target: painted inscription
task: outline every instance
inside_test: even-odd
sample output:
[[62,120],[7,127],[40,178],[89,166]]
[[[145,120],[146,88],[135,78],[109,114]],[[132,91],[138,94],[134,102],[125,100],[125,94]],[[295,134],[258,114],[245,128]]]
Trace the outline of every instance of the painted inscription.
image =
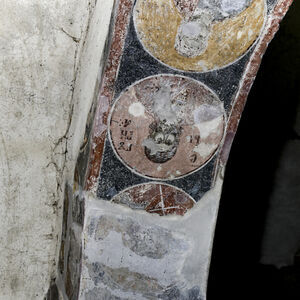
[[225,118],[223,104],[213,92],[199,82],[189,78],[170,75],[161,75],[147,78],[128,88],[115,102],[110,118],[110,139],[116,154],[122,162],[134,171],[147,177],[162,179],[172,179],[184,176],[198,169],[210,159],[217,149],[223,137]]
[[172,214],[183,215],[191,208],[194,206],[195,201],[187,194],[183,191],[169,185],[157,183],[149,183],[132,187],[122,192],[115,196],[111,201],[115,203],[128,205],[131,209],[140,209],[145,210],[150,213],[155,213],[161,216]]
[[138,0],[135,6],[134,13],[134,21],[138,37],[146,50],[157,59],[170,66],[180,70],[202,72],[217,69],[225,66],[235,61],[243,55],[255,41],[259,35],[263,26],[266,12],[266,5],[265,0],[216,0],[212,1],[202,0]]

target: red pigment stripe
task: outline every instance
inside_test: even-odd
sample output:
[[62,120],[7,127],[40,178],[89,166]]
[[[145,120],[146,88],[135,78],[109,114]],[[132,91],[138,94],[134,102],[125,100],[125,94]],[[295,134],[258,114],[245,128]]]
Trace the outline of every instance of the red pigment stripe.
[[107,128],[107,123],[110,106],[114,93],[114,86],[118,71],[123,51],[125,38],[133,4],[133,0],[119,0],[118,12],[116,17],[108,59],[106,63],[105,69],[101,85],[93,127],[93,134],[91,140],[91,145],[90,156],[86,178],[85,186],[85,190],[91,191],[96,187],[97,181],[99,175]]
[[223,165],[227,162],[232,143],[243,111],[246,103],[247,97],[249,93],[261,63],[262,58],[270,42],[274,37],[279,28],[279,24],[287,12],[290,6],[293,2],[293,0],[282,0],[277,3],[274,9],[267,21],[262,38],[256,47],[254,52],[251,57],[248,63],[245,71],[243,80],[241,81],[239,91],[237,92],[236,99],[233,105],[229,119],[227,127],[226,137],[225,137],[221,152],[221,162]]

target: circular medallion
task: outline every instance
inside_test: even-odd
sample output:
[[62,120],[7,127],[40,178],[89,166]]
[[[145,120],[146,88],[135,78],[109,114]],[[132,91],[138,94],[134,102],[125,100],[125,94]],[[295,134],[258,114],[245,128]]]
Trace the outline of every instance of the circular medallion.
[[134,10],[134,23],[138,37],[146,50],[157,59],[167,65],[180,70],[196,72],[204,72],[221,68],[237,60],[245,53],[258,37],[264,24],[266,9],[266,5],[265,0],[216,0],[212,1],[200,0],[137,0]]
[[131,187],[115,196],[111,201],[120,204],[124,204],[128,206],[133,209],[138,209],[145,210],[150,213],[154,213],[158,214],[162,216],[171,214],[184,215],[188,210],[194,206],[195,202],[190,196],[181,190],[171,186],[165,184],[153,183],[148,183]]
[[110,117],[110,138],[115,152],[122,162],[134,171],[147,177],[161,179],[172,179],[184,176],[198,169],[210,159],[217,149],[222,139],[225,125],[225,113],[223,104],[211,90],[193,79],[171,75],[162,75],[147,78],[129,87],[115,102]]

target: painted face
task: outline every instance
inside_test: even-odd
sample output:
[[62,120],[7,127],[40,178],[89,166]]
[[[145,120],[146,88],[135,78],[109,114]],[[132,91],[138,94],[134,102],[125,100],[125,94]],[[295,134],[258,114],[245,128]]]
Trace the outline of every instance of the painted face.
[[205,72],[222,68],[234,62],[247,52],[260,35],[265,19],[267,7],[267,0],[136,0],[134,11],[134,24],[138,39],[139,39],[146,51],[161,62],[169,66],[178,70],[196,72]]
[[[215,0],[211,1],[203,0],[199,0],[196,8],[196,1],[192,1],[193,5],[187,6],[184,0],[175,0],[175,4],[180,12],[183,16],[182,22],[178,29],[175,42],[175,50],[181,55],[187,57],[195,57],[204,53],[207,47],[210,34],[212,30],[213,21],[218,21],[235,16],[247,8],[250,4],[252,0]],[[180,8],[182,7],[189,7],[185,10]]]
[[149,129],[149,134],[148,138],[143,141],[143,145],[145,150],[145,154],[149,160],[155,163],[163,163],[173,158],[176,153],[178,144],[180,140],[181,128],[180,126],[166,124],[163,120],[158,122],[154,122],[150,124]]
[[202,54],[206,50],[209,37],[211,30],[212,23],[213,17],[209,10],[196,9],[192,16],[188,21],[184,20],[179,27],[177,33],[175,43],[175,48],[179,54],[188,57],[194,57]]

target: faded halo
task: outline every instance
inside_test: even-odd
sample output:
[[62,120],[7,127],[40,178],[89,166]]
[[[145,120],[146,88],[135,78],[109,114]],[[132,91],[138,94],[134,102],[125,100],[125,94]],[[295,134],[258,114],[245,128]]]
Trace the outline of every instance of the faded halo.
[[[192,72],[205,72],[222,68],[234,62],[243,56],[259,36],[264,25],[266,13],[266,4],[265,0],[220,0],[214,1],[215,4],[206,4],[210,1],[196,0],[189,1],[185,0],[137,0],[134,10],[134,22],[137,35],[145,50],[164,64],[175,69]],[[226,2],[234,3],[233,7]]]

